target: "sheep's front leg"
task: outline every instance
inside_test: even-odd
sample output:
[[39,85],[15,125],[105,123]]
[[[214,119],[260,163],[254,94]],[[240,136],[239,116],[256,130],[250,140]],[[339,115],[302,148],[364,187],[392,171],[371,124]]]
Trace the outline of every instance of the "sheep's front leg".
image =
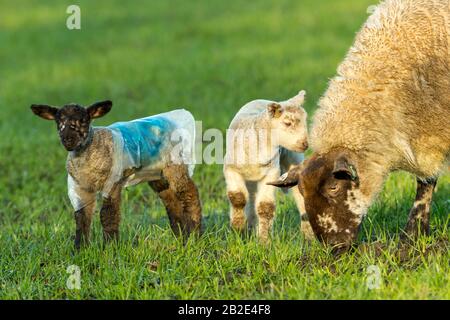
[[[172,228],[180,228],[184,235],[188,235],[192,232],[201,232],[202,224],[201,204],[197,187],[189,175],[188,169],[186,165],[172,165],[163,169],[163,177],[168,181],[170,192],[168,195],[169,199],[171,198],[178,199],[179,203],[173,206],[174,212],[177,212],[176,217],[181,225],[172,226]],[[182,211],[180,215],[179,211],[180,203]]]
[[122,185],[115,185],[111,191],[108,197],[104,198],[100,214],[100,218],[103,229],[103,235],[105,241],[118,240],[119,235],[120,213],[121,195]]
[[76,222],[76,231],[74,244],[76,249],[80,249],[81,245],[89,243],[92,218],[95,208],[95,193],[85,200],[89,201],[87,205],[74,213],[74,217]]
[[230,204],[230,221],[231,227],[237,231],[241,232],[245,231],[246,227],[245,207],[249,199],[249,194],[246,185],[245,181],[241,175],[237,172],[230,168],[225,168],[224,173],[225,178],[227,187],[227,196],[229,200]]
[[416,237],[420,234],[429,234],[429,227],[430,211],[433,193],[435,187],[438,179],[430,179],[423,181],[417,178],[417,188],[415,201],[413,206],[410,211],[408,221],[406,227],[406,231],[407,235],[411,236]]
[[279,170],[272,170],[272,172],[266,176],[263,180],[258,183],[258,189],[256,197],[256,210],[258,217],[258,236],[259,240],[263,243],[268,243],[270,240],[270,233],[272,229],[273,221],[275,214],[275,205],[276,201],[275,196],[276,188],[267,184],[268,182],[278,178],[279,174]]

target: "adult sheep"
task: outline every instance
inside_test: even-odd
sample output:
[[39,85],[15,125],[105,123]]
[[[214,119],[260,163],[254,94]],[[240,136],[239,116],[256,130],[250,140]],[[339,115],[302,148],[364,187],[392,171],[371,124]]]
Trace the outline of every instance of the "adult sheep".
[[438,177],[449,160],[450,148],[450,2],[446,0],[389,0],[379,5],[360,31],[346,58],[338,69],[338,76],[331,80],[327,91],[319,103],[319,108],[314,116],[310,139],[314,153],[302,169],[293,170],[272,184],[285,187],[297,185],[304,197],[306,209],[312,228],[319,239],[334,246],[340,251],[347,249],[356,239],[360,225],[370,205],[381,188],[385,179],[390,172],[398,170],[408,171],[417,177],[417,195],[406,226],[406,234],[414,236],[429,232],[429,218],[432,195]]

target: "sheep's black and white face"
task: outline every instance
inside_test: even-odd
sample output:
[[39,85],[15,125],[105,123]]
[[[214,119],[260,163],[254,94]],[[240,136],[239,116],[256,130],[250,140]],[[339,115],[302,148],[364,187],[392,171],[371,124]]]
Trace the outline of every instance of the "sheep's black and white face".
[[88,139],[92,120],[102,116],[109,112],[112,106],[112,101],[102,101],[94,104],[86,108],[76,104],[72,104],[66,105],[60,108],[44,105],[33,105],[31,106],[33,113],[42,118],[48,120],[55,120],[61,142],[67,151],[73,151],[84,145]]
[[360,183],[356,166],[347,155],[338,151],[323,155],[315,154],[305,163],[303,168],[291,172],[286,176],[271,184],[280,187],[297,187],[304,198],[306,211],[313,230],[318,239],[334,247],[335,251],[344,251],[350,247],[357,237],[360,225],[368,207],[367,202],[360,191]]

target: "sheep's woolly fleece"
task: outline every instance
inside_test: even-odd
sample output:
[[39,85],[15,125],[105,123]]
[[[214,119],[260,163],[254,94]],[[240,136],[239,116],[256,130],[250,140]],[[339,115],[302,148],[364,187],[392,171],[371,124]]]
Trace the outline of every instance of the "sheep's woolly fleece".
[[389,0],[380,4],[359,33],[345,60],[338,68],[338,75],[331,80],[327,91],[319,103],[320,107],[314,116],[310,142],[314,151],[323,154],[333,149],[346,148],[357,152],[380,169],[375,171],[402,169],[424,178],[438,175],[449,156],[450,144],[450,2],[446,0]]

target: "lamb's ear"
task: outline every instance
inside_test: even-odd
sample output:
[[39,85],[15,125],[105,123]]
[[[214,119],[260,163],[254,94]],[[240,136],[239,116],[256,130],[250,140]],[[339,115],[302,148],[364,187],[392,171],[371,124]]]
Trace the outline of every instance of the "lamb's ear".
[[306,91],[304,90],[302,90],[294,97],[288,100],[289,103],[296,106],[300,107],[304,104],[306,93]]
[[284,174],[282,176],[281,175],[277,181],[269,182],[266,184],[282,188],[290,188],[295,186],[299,184],[300,178],[301,166],[297,166]]
[[336,179],[341,179],[350,180],[354,181],[358,179],[358,176],[357,171],[354,165],[349,162],[348,158],[344,155],[338,157],[335,161],[334,165],[333,174]]
[[38,105],[32,104],[34,105],[31,105],[32,112],[36,115],[44,119],[49,120],[54,120],[58,109],[54,107],[46,105]]
[[89,114],[91,119],[93,119],[101,117],[108,113],[111,110],[112,106],[112,101],[107,100],[105,101],[97,102],[88,107],[87,110]]
[[276,103],[272,103],[268,105],[267,108],[269,115],[273,118],[278,118],[281,116],[282,112],[282,107],[280,104]]

